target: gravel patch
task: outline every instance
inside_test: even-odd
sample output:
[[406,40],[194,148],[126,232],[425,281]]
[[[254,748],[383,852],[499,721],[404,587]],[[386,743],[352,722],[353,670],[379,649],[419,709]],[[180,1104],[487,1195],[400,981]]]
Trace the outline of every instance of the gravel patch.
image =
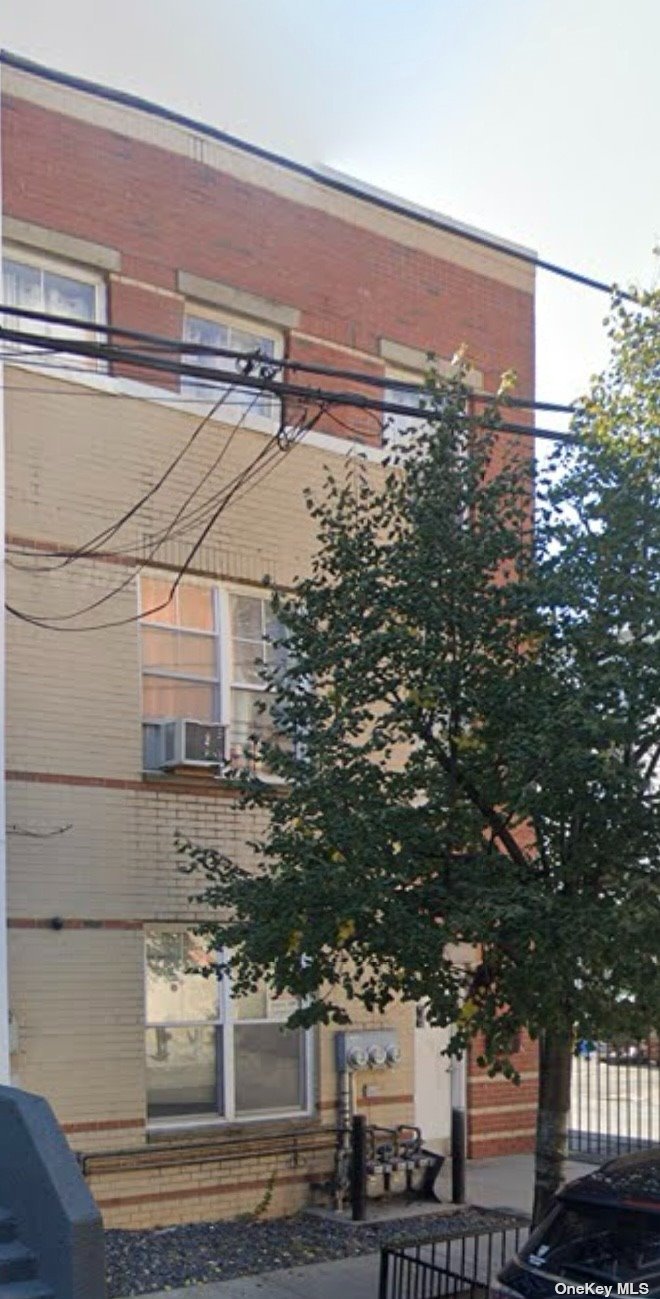
[[377,1252],[384,1244],[406,1240],[419,1242],[516,1221],[501,1212],[470,1209],[447,1216],[440,1207],[437,1214],[393,1219],[359,1225],[303,1213],[290,1217],[266,1221],[242,1220],[187,1224],[172,1227],[137,1231],[114,1229],[106,1232],[108,1299],[119,1299],[163,1289],[234,1278],[250,1274]]

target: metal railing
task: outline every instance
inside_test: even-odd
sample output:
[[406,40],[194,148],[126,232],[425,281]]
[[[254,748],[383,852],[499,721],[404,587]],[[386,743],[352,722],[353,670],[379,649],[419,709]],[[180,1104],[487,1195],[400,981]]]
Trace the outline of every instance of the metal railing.
[[530,1230],[527,1219],[514,1219],[501,1226],[473,1231],[432,1242],[386,1246],[381,1252],[379,1299],[445,1299],[452,1296],[460,1296],[466,1299],[487,1299],[500,1271],[526,1240]]
[[592,1156],[595,1161],[620,1154],[642,1149],[660,1142],[660,1049],[657,1034],[651,1033],[646,1039],[635,1041],[581,1043],[573,1063],[571,1090],[571,1112],[569,1138],[569,1150],[572,1155]]

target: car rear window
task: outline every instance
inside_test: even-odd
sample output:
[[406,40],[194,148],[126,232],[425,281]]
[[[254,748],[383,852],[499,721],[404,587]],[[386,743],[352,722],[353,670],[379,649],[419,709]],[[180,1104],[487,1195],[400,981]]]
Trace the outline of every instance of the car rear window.
[[660,1279],[660,1215],[633,1209],[617,1209],[601,1206],[559,1204],[550,1218],[535,1231],[521,1251],[520,1257],[528,1266],[579,1282],[617,1282]]

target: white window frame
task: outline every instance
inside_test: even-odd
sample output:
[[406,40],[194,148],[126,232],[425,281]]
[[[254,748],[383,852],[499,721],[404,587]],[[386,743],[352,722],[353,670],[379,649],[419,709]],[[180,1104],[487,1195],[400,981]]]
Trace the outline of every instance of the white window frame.
[[[78,263],[15,244],[5,243],[2,249],[2,301],[7,302],[4,287],[4,261],[13,261],[44,272],[49,272],[93,287],[95,291],[94,302],[94,322],[103,325],[107,323],[107,283],[101,273]],[[39,356],[35,358],[39,365],[50,358],[51,368],[69,370],[79,368],[86,373],[101,372],[107,369],[104,361],[71,353],[51,352],[37,348]],[[69,327],[52,325],[47,322],[18,316],[18,328],[24,325],[26,332],[46,334],[50,338],[56,339],[61,336],[58,331]],[[12,352],[10,364],[29,365],[31,358],[24,354],[32,349],[33,344],[4,341],[4,350]],[[84,337],[90,342],[106,341],[90,328],[84,331]],[[8,312],[4,320],[12,318]]]
[[212,1020],[173,1020],[150,1022],[147,1016],[147,986],[148,976],[147,951],[147,936],[149,932],[170,933],[194,932],[194,921],[187,924],[146,924],[143,933],[144,973],[144,1037],[146,1053],[147,1032],[154,1028],[205,1027],[220,1033],[222,1040],[222,1063],[220,1069],[216,1059],[216,1075],[221,1081],[221,1091],[224,1113],[210,1111],[206,1114],[176,1115],[147,1119],[147,1130],[222,1126],[239,1123],[248,1124],[309,1117],[313,1113],[315,1076],[314,1063],[314,1029],[302,1030],[301,1035],[303,1057],[301,1063],[302,1106],[287,1110],[279,1109],[237,1114],[235,1105],[234,1030],[238,1024],[272,1025],[282,1021],[271,1018],[240,1019],[234,1015],[229,976],[225,975],[217,979],[217,1017]]
[[[179,631],[187,635],[201,637],[214,640],[216,672],[213,677],[180,673],[173,669],[159,668],[145,665],[142,653],[142,641],[140,637],[140,664],[141,682],[146,677],[159,677],[171,680],[179,680],[183,683],[210,685],[216,693],[216,713],[223,713],[222,692],[223,670],[221,649],[222,631],[220,616],[220,591],[213,584],[187,577],[181,585],[192,586],[199,586],[211,591],[214,616],[214,629],[210,631],[162,621],[153,617],[140,621],[141,628],[153,628],[158,631],[171,632]],[[143,721],[147,723],[174,719],[143,715]],[[168,581],[166,576],[164,580],[161,574],[154,574],[158,579]],[[211,721],[221,722],[220,716],[216,716]],[[138,587],[138,597],[141,602],[141,596]]]
[[[386,452],[395,449],[400,442],[405,430],[417,421],[422,425],[425,423],[425,413],[422,409],[419,414],[415,414],[415,407],[411,406],[409,418],[402,415],[384,415],[383,440]],[[397,383],[402,382],[414,387],[423,388],[425,377],[423,373],[411,370],[387,367],[385,377],[386,384],[385,391],[385,402],[405,404],[402,400],[404,394],[399,391],[388,386],[390,381]],[[388,425],[387,421],[395,421]]]
[[[258,319],[237,315],[192,299],[187,299],[184,305],[183,338],[185,342],[186,318],[190,316],[204,319],[227,328],[240,330],[273,342],[274,360],[281,360],[284,355],[284,335],[282,331]],[[239,403],[238,418],[246,411],[241,426],[261,431],[271,433],[277,428],[281,415],[281,401],[275,397],[271,398],[271,413],[265,415],[254,409],[249,410],[247,406],[252,394],[258,390],[240,389],[237,395]],[[204,388],[203,381],[183,376],[180,381],[180,393],[193,403],[202,401],[206,406],[213,398],[214,388]],[[209,368],[232,370],[232,358],[214,357],[210,356],[208,360]],[[229,416],[228,422],[233,424],[236,419],[236,408],[229,399],[227,405]],[[183,363],[194,361],[191,353],[182,357]],[[223,417],[222,405],[214,416],[220,421]],[[194,389],[195,382],[200,385],[198,392]],[[217,397],[221,395],[220,384],[217,390]],[[231,351],[231,341],[228,346]]]
[[[259,600],[262,605],[269,603],[269,594],[261,587],[249,587],[231,582],[220,584],[194,577],[184,579],[185,585],[202,587],[212,592],[215,627],[213,633],[183,626],[178,628],[187,635],[197,635],[214,638],[216,674],[213,678],[187,676],[174,670],[145,667],[142,649],[142,636],[139,637],[140,688],[146,677],[159,677],[209,685],[215,689],[217,714],[212,721],[225,727],[228,759],[232,749],[232,690],[241,690],[263,696],[268,694],[266,686],[255,683],[235,683],[233,672],[233,632],[231,612],[231,597],[236,596]],[[167,631],[177,630],[178,626],[151,618],[139,624],[141,629],[150,627]],[[171,717],[149,715],[142,713],[142,728],[164,721],[177,720]],[[280,778],[262,769],[258,772],[261,780],[272,783],[281,783]],[[155,577],[163,581],[162,573],[147,571],[144,578]],[[138,612],[142,608],[140,587],[138,582]],[[142,767],[149,772],[161,769]],[[191,716],[192,721],[202,721]]]

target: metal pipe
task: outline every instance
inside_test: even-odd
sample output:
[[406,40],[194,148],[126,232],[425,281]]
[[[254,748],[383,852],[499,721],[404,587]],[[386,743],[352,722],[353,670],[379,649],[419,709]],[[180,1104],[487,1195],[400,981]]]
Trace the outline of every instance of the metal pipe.
[[351,1135],[351,1171],[350,1184],[352,1217],[353,1221],[363,1221],[366,1216],[366,1180],[367,1176],[366,1155],[366,1119],[364,1115],[356,1114],[352,1118]]
[[452,1200],[453,1204],[464,1204],[466,1199],[466,1162],[467,1140],[466,1106],[467,1077],[465,1055],[453,1060],[450,1071],[451,1087],[451,1124]]

